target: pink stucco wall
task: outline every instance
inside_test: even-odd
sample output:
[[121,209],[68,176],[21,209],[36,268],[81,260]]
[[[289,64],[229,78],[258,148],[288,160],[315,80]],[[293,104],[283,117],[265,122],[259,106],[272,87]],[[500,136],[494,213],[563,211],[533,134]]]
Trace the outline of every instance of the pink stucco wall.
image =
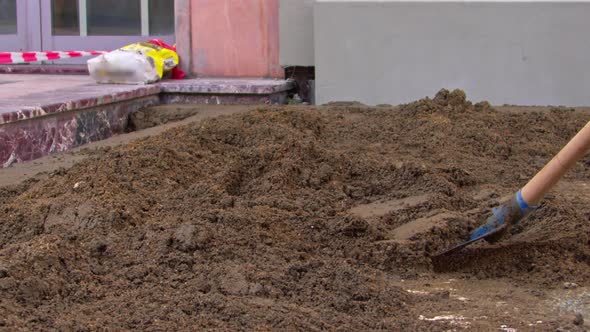
[[190,27],[191,57],[189,66],[193,75],[211,77],[263,77],[282,78],[284,73],[279,64],[279,7],[278,0],[190,0]]

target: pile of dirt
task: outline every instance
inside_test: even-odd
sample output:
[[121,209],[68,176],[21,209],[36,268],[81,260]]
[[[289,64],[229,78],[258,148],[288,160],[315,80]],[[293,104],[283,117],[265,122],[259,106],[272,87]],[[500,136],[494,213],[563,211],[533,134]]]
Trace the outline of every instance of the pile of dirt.
[[[269,107],[252,112],[213,119],[114,148],[104,149],[68,170],[60,170],[43,179],[0,190],[0,323],[12,328],[51,329],[196,329],[397,330],[443,328],[444,324],[417,319],[411,307],[422,300],[387,281],[436,272],[466,273],[475,278],[506,277],[518,282],[551,282],[570,276],[568,280],[582,282],[590,276],[589,226],[585,216],[590,210],[573,209],[568,198],[550,197],[535,215],[513,229],[509,237],[498,245],[477,245],[444,262],[432,262],[431,255],[459,242],[484,219],[490,208],[525,183],[586,121],[584,114],[560,109],[545,113],[502,113],[483,103],[472,105],[461,91],[441,91],[435,96],[396,108],[334,105],[317,108]],[[585,159],[567,178],[571,180],[588,179],[590,163]]]

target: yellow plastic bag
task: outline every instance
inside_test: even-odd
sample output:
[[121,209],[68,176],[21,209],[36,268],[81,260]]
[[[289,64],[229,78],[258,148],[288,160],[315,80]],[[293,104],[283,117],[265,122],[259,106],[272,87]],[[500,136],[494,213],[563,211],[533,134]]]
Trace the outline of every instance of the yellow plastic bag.
[[152,59],[156,72],[161,79],[163,77],[164,73],[171,70],[178,65],[179,61],[178,54],[174,51],[170,49],[157,45],[151,42],[140,42],[124,46],[121,50],[131,51],[136,52],[145,56]]

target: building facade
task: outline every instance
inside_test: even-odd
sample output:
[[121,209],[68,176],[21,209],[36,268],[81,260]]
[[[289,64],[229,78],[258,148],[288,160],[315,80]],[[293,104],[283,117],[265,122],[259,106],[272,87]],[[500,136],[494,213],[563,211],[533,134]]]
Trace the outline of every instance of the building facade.
[[[584,32],[590,30],[590,1],[497,1],[331,0],[0,0],[0,51],[88,49],[109,50],[138,40],[161,38],[170,43],[176,42],[183,69],[192,77],[217,77],[296,78],[301,82],[314,77],[316,100],[320,103],[338,100],[360,101],[369,104],[396,104],[435,94],[440,88],[463,89],[474,100],[488,100],[494,104],[546,105],[590,106],[590,44],[583,42]],[[302,71],[284,71],[289,66],[306,69]]]

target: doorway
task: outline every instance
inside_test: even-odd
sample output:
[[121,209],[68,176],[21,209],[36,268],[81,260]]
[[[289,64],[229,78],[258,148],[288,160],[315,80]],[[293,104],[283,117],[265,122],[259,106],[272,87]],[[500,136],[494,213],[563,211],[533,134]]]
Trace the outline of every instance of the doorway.
[[[155,38],[160,38],[170,44],[174,44],[174,1],[166,0],[0,0],[0,51],[34,51],[43,50],[48,51],[71,50],[113,50],[134,42]],[[68,61],[85,62],[82,58]]]

